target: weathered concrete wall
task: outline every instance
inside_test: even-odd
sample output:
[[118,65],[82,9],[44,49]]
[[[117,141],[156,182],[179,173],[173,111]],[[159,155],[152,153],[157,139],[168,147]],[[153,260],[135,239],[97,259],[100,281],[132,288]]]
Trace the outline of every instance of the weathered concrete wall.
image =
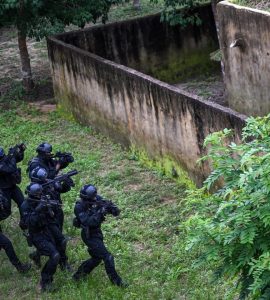
[[[220,41],[223,57],[223,61],[225,69],[225,82],[229,105],[231,108],[247,115],[264,115],[270,112],[270,85],[269,87],[270,78],[270,13],[231,4],[225,1],[219,3],[217,7],[219,23],[220,23]],[[239,46],[231,48],[230,45],[238,39]]]
[[129,67],[166,82],[173,83],[179,82],[184,78],[191,77],[195,74],[208,72],[210,73],[220,68],[219,64],[210,60],[210,53],[218,49],[218,43],[215,25],[211,7],[207,5],[195,11],[203,21],[202,26],[189,26],[183,29],[179,26],[170,26],[165,22],[160,22],[160,14],[140,18],[131,20],[96,26],[79,31],[58,36],[58,38],[67,43],[112,61]]
[[108,135],[125,145],[135,144],[137,147],[145,149],[153,157],[169,157],[178,164],[182,166],[197,183],[201,183],[209,171],[208,165],[198,166],[195,161],[204,153],[202,145],[205,137],[210,133],[227,127],[235,129],[236,141],[238,140],[245,117],[227,109],[209,102],[207,103],[178,89],[122,65],[117,64],[51,37],[48,41],[49,56],[51,61],[54,86],[56,95],[65,108],[72,112],[75,118],[84,124],[88,124]]

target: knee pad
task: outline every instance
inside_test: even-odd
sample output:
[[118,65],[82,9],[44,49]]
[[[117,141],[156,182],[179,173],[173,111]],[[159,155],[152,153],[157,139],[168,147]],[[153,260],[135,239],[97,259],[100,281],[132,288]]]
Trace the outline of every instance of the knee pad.
[[53,261],[54,261],[57,265],[60,259],[60,254],[57,252],[51,257]]
[[114,258],[110,253],[105,257],[104,262],[114,266]]

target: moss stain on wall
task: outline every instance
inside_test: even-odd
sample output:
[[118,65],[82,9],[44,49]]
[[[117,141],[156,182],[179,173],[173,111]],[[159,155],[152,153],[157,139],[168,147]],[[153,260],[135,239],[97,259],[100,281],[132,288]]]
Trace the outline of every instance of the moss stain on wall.
[[204,49],[194,50],[187,52],[177,52],[172,55],[169,60],[165,64],[161,62],[155,66],[151,66],[149,70],[146,70],[146,74],[165,82],[172,84],[178,83],[184,81],[200,74],[207,75],[211,76],[214,73],[220,72],[220,63],[210,60],[210,53],[214,51],[216,47],[212,45],[210,45]]
[[131,145],[130,150],[131,155],[131,159],[134,159],[139,161],[144,165],[151,168],[159,171],[162,176],[166,176],[173,179],[180,184],[183,184],[192,190],[195,186],[195,183],[191,179],[187,172],[172,158],[168,155],[161,157],[154,156],[154,158],[149,155],[143,148],[139,148],[135,145]]

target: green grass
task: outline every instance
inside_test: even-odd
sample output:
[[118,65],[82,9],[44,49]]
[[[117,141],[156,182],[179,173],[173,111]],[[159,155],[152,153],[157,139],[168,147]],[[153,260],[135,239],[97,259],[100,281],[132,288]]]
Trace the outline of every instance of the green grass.
[[240,6],[245,6],[258,9],[261,10],[270,11],[270,5],[268,0],[228,0],[231,2],[235,4],[242,5]]
[[[105,137],[94,132],[89,128],[62,119],[57,112],[42,114],[26,103],[12,100],[20,97],[20,92],[17,97],[13,94],[0,99],[0,124],[1,146],[7,148],[22,141],[28,145],[22,167],[24,178],[21,187],[23,191],[28,181],[25,175],[28,160],[35,155],[35,149],[38,144],[44,141],[52,142],[54,151],[60,150],[72,152],[76,160],[68,169],[77,168],[81,172],[74,178],[76,187],[63,196],[65,216],[65,233],[72,238],[68,245],[67,250],[70,261],[75,269],[88,255],[87,250],[80,238],[80,232],[72,226],[73,208],[81,186],[86,183],[96,184],[100,194],[114,201],[121,209],[121,216],[117,219],[109,217],[103,226],[106,244],[115,257],[116,267],[124,279],[130,283],[130,287],[125,290],[112,286],[106,276],[103,265],[99,266],[88,278],[79,284],[72,282],[71,275],[57,270],[54,281],[57,291],[51,294],[39,295],[36,288],[39,280],[39,270],[35,269],[25,276],[19,275],[10,263],[2,250],[0,258],[0,283],[1,299],[141,299],[234,299],[234,295],[227,292],[231,282],[211,283],[211,269],[193,269],[192,265],[197,254],[184,251],[186,235],[180,224],[191,213],[190,208],[185,199],[186,191],[186,177],[183,183],[174,181],[161,175],[158,171],[147,169],[129,152],[125,151]],[[28,255],[32,250],[27,245],[18,226],[18,213],[14,205],[12,217],[2,222],[3,231],[10,237],[19,256],[24,261],[28,260]]]

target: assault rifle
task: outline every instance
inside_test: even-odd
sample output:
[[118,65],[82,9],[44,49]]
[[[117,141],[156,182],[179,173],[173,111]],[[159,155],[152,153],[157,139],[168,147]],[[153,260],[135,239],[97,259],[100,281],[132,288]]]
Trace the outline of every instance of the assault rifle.
[[10,148],[8,152],[8,156],[12,156],[25,151],[26,149],[26,145],[23,143],[19,144],[17,144],[13,147]]
[[53,186],[55,183],[60,182],[60,183],[63,182],[67,179],[73,176],[78,174],[79,172],[75,169],[73,170],[68,172],[68,173],[57,176],[54,179],[50,180],[49,180],[45,183],[44,183],[41,185],[43,189],[45,189],[49,187],[49,186]]
[[[103,199],[99,199],[95,201],[91,201],[91,205],[95,205],[97,209],[97,211],[101,213],[105,216],[107,214],[112,214],[113,216],[117,216],[120,214],[120,210],[112,201]],[[73,226],[77,228],[83,228],[85,231],[86,236],[88,239],[89,235],[89,227],[87,226],[83,226],[80,221],[76,216],[73,220]]]
[[118,216],[120,214],[120,210],[112,201],[103,199],[100,199],[94,202],[94,203],[97,207],[98,211],[99,211],[105,215],[108,214],[112,214],[114,216]]
[[63,205],[57,201],[52,199],[47,195],[42,195],[41,199],[39,200],[35,200],[31,199],[31,201],[35,201],[39,202],[38,206],[38,211],[43,211],[41,210],[46,209],[50,217],[54,217],[54,215],[53,208],[57,207],[61,207]]
[[65,152],[61,152],[59,151],[55,153],[56,154],[51,157],[54,158],[58,158],[60,162],[65,163],[71,163],[75,160],[74,159],[71,153]]

